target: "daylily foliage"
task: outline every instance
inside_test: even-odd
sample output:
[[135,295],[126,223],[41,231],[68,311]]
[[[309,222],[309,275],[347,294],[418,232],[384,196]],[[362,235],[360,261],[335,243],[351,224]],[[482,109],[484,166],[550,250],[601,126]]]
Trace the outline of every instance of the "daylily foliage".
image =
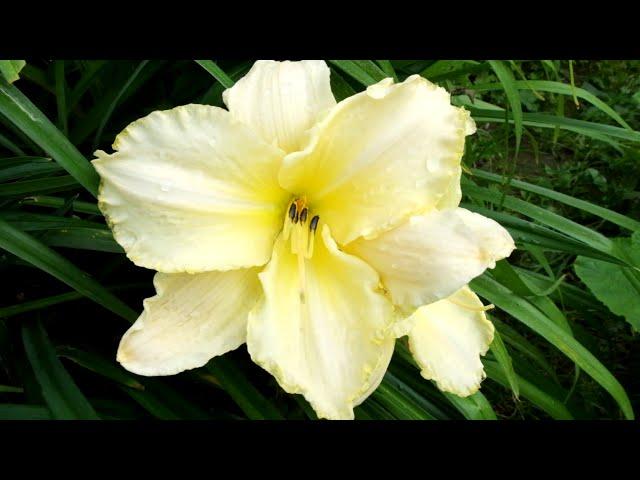
[[515,245],[506,230],[492,220],[459,207],[461,164],[466,136],[476,132],[468,111],[452,106],[447,91],[416,75],[396,84],[388,78],[337,104],[331,92],[328,67],[321,61],[283,62],[260,61],[222,97],[229,110],[203,105],[189,105],[152,113],[128,126],[113,142],[114,154],[98,151],[93,163],[101,178],[99,205],[120,244],[134,264],[159,271],[154,279],[157,295],[144,301],[144,311],[122,340],[116,358],[126,369],[145,376],[169,375],[197,367],[245,343],[253,360],[273,375],[286,392],[303,394],[321,418],[353,419],[353,409],[378,387],[393,353],[396,338],[408,335],[410,348],[425,378],[434,380],[441,390],[465,396],[477,391],[484,376],[480,355],[485,354],[494,335],[479,298],[465,285],[512,251]]

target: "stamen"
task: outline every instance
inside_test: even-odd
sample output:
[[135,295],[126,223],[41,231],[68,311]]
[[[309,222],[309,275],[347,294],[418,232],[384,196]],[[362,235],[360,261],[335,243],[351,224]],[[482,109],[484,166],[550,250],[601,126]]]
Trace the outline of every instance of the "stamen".
[[297,212],[297,210],[296,203],[294,202],[290,205],[289,212],[289,218],[293,221]]
[[312,234],[316,231],[319,219],[319,216],[317,215],[312,218],[310,223],[309,228]]
[[305,223],[307,219],[308,214],[308,210],[305,206],[301,212],[299,218],[301,223]]
[[495,308],[494,304],[489,304],[485,306],[478,307],[478,306],[469,305],[450,298],[448,300],[452,303],[458,306],[467,310],[478,312],[485,311],[487,311]]

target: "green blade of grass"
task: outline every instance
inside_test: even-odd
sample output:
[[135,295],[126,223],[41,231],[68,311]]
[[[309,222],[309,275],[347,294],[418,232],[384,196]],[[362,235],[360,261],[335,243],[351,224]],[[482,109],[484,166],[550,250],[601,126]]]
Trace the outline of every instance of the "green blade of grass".
[[381,78],[375,79],[370,73],[364,69],[354,61],[350,60],[329,60],[329,62],[356,80],[364,86],[368,86],[378,82]]
[[85,368],[114,381],[128,387],[139,390],[144,390],[144,386],[132,376],[123,369],[115,364],[108,361],[92,352],[84,351],[74,347],[65,345],[56,347],[57,355],[68,359]]
[[[577,88],[573,91],[571,86],[561,82],[542,80],[529,80],[525,81],[515,81],[515,87],[521,90],[533,89],[541,91],[559,94],[567,96],[573,96],[574,92],[577,97],[587,101],[617,122],[623,127],[629,130],[633,130],[625,120],[614,110],[604,102],[590,92],[581,88]],[[474,84],[472,90],[479,91],[488,91],[501,89],[503,85],[497,84]]]
[[[379,404],[391,413],[396,419],[407,420],[434,420],[437,419],[416,403],[415,399],[408,396],[402,391],[397,389],[397,383],[383,380],[376,390],[372,394],[370,398]],[[390,373],[386,373],[385,378]],[[369,399],[364,403],[369,403]]]
[[515,84],[515,80],[511,71],[502,61],[496,60],[489,60],[488,62],[498,78],[503,88],[510,106],[512,117],[514,122],[516,141],[515,155],[517,158],[523,131],[523,122],[522,103],[518,89]]
[[503,176],[477,169],[472,169],[472,174],[477,177],[497,183],[510,186],[548,198],[592,214],[629,230],[636,231],[640,231],[640,222],[626,216],[583,200],[542,187],[522,181],[508,178]]
[[52,275],[73,288],[80,293],[125,319],[132,321],[138,317],[137,313],[125,304],[86,273],[77,268],[73,263],[58,254],[31,236],[17,229],[0,218],[0,247],[42,270]]
[[54,347],[50,342],[45,331],[40,322],[26,323],[22,326],[22,337],[26,353],[47,404],[52,414],[55,419],[89,419],[96,420],[100,418],[57,358]]
[[479,391],[468,397],[462,397],[449,393],[444,393],[447,399],[469,420],[496,420],[497,416],[490,403],[482,393]]
[[105,61],[90,61],[87,69],[83,72],[82,76],[78,82],[70,92],[69,94],[68,111],[73,111],[82,97],[103,67],[108,63]]
[[5,385],[0,385],[0,393],[23,393],[24,389],[20,387],[17,387]]
[[377,64],[378,64],[385,75],[394,79],[395,82],[398,82],[398,78],[394,68],[392,64],[389,60],[376,60]]
[[44,193],[52,193],[74,189],[78,187],[77,179],[70,175],[64,175],[62,176],[29,180],[7,183],[0,185],[0,196],[18,196],[27,194]]
[[93,195],[97,197],[99,180],[98,174],[87,160],[32,102],[14,86],[0,80],[0,112],[7,117],[10,121],[30,138],[59,164],[85,188]]
[[[522,396],[530,401],[536,406],[547,413],[553,418],[559,420],[572,420],[573,416],[564,404],[558,399],[549,394],[532,383],[518,376],[518,381],[521,388]],[[492,380],[506,388],[508,387],[508,382],[500,366],[495,362],[484,360],[483,363],[488,376]]]
[[95,151],[100,143],[104,128],[116,108],[120,103],[121,99],[130,88],[133,83],[149,62],[148,59],[140,62],[136,68],[126,81],[119,91],[118,91],[106,110],[100,122],[93,142],[92,151]]
[[58,125],[64,136],[68,136],[67,111],[67,101],[66,97],[67,95],[66,91],[67,89],[65,77],[65,64],[64,60],[56,60],[54,63],[54,69],[55,87],[58,116]]
[[47,163],[40,162],[28,163],[7,168],[3,168],[2,162],[0,162],[0,182],[5,182],[54,173],[57,173],[63,171],[61,166],[49,160]]
[[517,377],[513,368],[511,357],[507,349],[497,328],[495,325],[494,338],[490,346],[490,350],[500,366],[502,368],[511,390],[516,400],[519,396],[519,389]]
[[51,246],[61,247],[84,250],[97,251],[110,253],[125,254],[124,250],[115,240],[112,235],[111,231],[104,227],[100,228],[84,228],[62,228],[52,229],[46,232],[40,239],[44,244]]
[[[22,199],[20,203],[24,205],[39,206],[59,209],[65,205],[66,200],[62,198],[42,195],[38,195],[36,196],[32,196]],[[74,200],[72,203],[72,210],[79,213],[84,213],[92,215],[102,215],[96,204],[78,200]]]
[[12,141],[4,135],[0,134],[0,145],[2,146],[11,152],[16,155],[24,155],[24,151],[17,145]]
[[82,117],[82,121],[76,123],[75,128],[71,129],[69,137],[74,144],[79,145],[85,141],[90,135],[98,129],[105,117],[105,113],[114,106],[121,107],[153,77],[166,63],[166,61],[154,60],[148,63],[145,68],[141,69],[124,90],[122,86],[132,77],[130,73],[122,79],[122,83],[112,86],[107,91],[100,95],[98,99],[88,111],[86,115]]
[[555,371],[547,360],[544,355],[537,347],[511,327],[496,318],[492,318],[492,321],[496,327],[500,329],[501,335],[505,343],[518,352],[536,364],[556,382],[560,384]]
[[463,192],[473,198],[490,202],[494,204],[503,206],[535,220],[568,236],[586,244],[596,250],[609,255],[616,256],[613,250],[613,244],[608,238],[592,229],[579,224],[541,207],[536,206],[529,202],[482,187],[478,187],[468,184],[463,187]]
[[42,405],[10,404],[0,404],[0,420],[50,420],[53,418],[50,411],[46,406]]
[[[515,294],[508,289],[485,274],[473,280],[470,285],[474,291],[504,311],[516,318],[548,341],[569,358],[605,389],[616,401],[627,419],[634,419],[634,414],[629,399],[624,389],[613,375],[582,345],[525,299]],[[521,384],[521,390],[524,396],[524,390]]]
[[195,60],[199,65],[209,73],[222,85],[226,88],[230,88],[235,84],[234,80],[227,75],[216,63],[210,60]]
[[[599,140],[604,136],[635,142],[640,142],[640,132],[628,130],[624,128],[609,125],[542,113],[523,113],[523,124],[528,126],[544,128],[560,128],[578,132],[586,136],[592,136]],[[503,123],[505,120],[505,113],[501,111],[488,109],[481,109],[469,104],[466,108],[471,112],[472,116],[478,123],[483,122],[496,122]],[[508,122],[513,122],[512,112],[508,113]]]
[[[75,291],[24,302],[9,306],[0,307],[0,318],[9,318],[13,316],[32,311],[43,309],[55,305],[84,298],[85,296]],[[148,283],[133,283],[129,284],[124,284],[112,287],[106,287],[111,291],[126,290],[132,288],[144,288],[148,287]]]
[[284,418],[276,406],[265,397],[254,387],[241,370],[236,366],[232,360],[221,356],[213,359],[204,367],[216,378],[222,387],[231,397],[249,419],[256,420],[279,420]]
[[507,229],[517,244],[523,243],[540,247],[545,249],[582,255],[592,258],[602,259],[613,263],[624,264],[626,263],[608,254],[603,253],[565,235],[549,229],[540,225],[527,221],[504,212],[492,210],[473,204],[461,203],[460,207],[479,213],[498,222]]

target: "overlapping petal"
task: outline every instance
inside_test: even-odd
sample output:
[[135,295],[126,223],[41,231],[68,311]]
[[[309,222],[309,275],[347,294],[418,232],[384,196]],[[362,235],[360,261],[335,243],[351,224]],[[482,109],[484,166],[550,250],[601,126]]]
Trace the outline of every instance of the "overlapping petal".
[[279,236],[272,259],[260,276],[265,296],[249,316],[247,345],[253,360],[274,375],[284,390],[290,393],[302,393],[320,417],[335,419],[353,419],[353,408],[380,382],[393,351],[394,339],[385,333],[392,320],[393,306],[378,289],[379,279],[375,271],[361,260],[339,251],[326,225],[316,242],[313,257],[300,265],[301,260],[290,252],[288,244]]
[[434,380],[440,390],[466,397],[476,392],[485,376],[484,370],[480,357],[486,353],[493,339],[494,333],[493,324],[486,318],[481,301],[467,286],[447,298],[420,308],[413,314],[413,327],[409,334],[409,345],[414,358],[420,367],[422,376],[427,379]]
[[99,198],[99,205],[113,231],[115,238],[137,265],[165,272],[201,272],[215,269],[222,270],[260,265],[268,262],[275,237],[280,229],[288,195],[277,183],[277,174],[284,152],[267,144],[223,109],[201,105],[188,105],[165,111],[157,111],[131,124],[115,139],[113,155],[99,151],[93,163],[102,180]]
[[405,223],[370,240],[359,239],[346,247],[346,251],[358,256],[375,268],[394,302],[409,312],[418,307],[447,297],[489,268],[495,268],[495,262],[510,255],[515,247],[513,240],[507,231],[496,222],[481,215],[461,208],[453,208],[410,217]]
[[290,191],[305,195],[313,209],[331,226],[333,235],[339,244],[345,244],[361,236],[369,238],[396,225],[410,214],[433,209],[449,187],[451,179],[458,171],[464,148],[465,135],[469,132],[469,113],[451,105],[449,94],[443,89],[416,75],[399,84],[393,84],[391,79],[384,80],[341,102],[314,128],[309,145],[302,151],[288,155],[285,159],[279,177],[282,186]]
[[253,66],[250,71],[231,88],[223,92],[223,99],[233,116],[250,127],[268,142],[276,145],[288,152],[294,152],[301,148],[306,138],[306,131],[314,125],[321,113],[334,106],[336,102],[330,87],[330,71],[323,60],[310,60],[294,62],[286,61],[282,62],[259,60]]
[[191,275],[184,273],[171,274],[157,273],[153,281],[158,294],[145,300],[143,313],[122,338],[116,359],[127,369],[137,374],[149,376],[170,375],[202,366],[211,358],[236,348],[245,342],[248,314],[261,295],[261,287],[258,278],[258,269],[253,268],[222,272],[211,272]]

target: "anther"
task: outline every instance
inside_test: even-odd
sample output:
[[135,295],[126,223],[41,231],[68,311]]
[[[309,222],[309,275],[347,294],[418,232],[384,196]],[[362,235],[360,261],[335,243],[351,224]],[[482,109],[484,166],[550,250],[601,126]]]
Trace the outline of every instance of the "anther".
[[309,227],[310,230],[313,234],[316,231],[319,219],[319,218],[318,214],[311,219],[311,221]]
[[305,208],[303,208],[300,214],[300,221],[301,223],[305,223],[307,219],[308,214],[308,210],[305,206]]
[[292,222],[294,219],[297,213],[297,208],[295,203],[296,202],[292,203],[289,209],[289,216]]
[[300,214],[298,213],[300,212],[296,211],[293,221],[294,224],[298,223]]

